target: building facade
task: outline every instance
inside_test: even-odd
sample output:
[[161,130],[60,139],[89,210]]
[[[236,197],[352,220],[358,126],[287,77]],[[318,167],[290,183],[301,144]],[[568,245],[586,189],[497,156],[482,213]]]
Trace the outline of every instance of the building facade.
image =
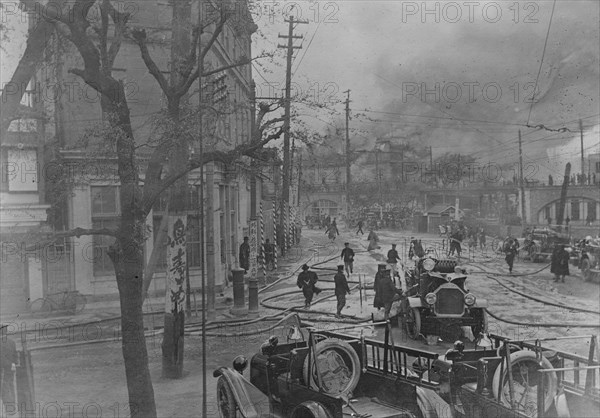
[[[53,54],[53,60],[42,68],[35,86],[40,90],[52,85],[62,86],[64,92],[51,101],[41,101],[49,121],[38,140],[21,148],[19,157],[12,151],[20,142],[3,144],[2,153],[10,162],[35,161],[39,165],[60,167],[60,178],[54,178],[52,191],[47,193],[30,184],[17,186],[13,179],[2,183],[2,229],[4,239],[4,227],[36,227],[46,222],[46,209],[54,213],[45,229],[57,232],[80,228],[114,228],[118,225],[120,211],[119,184],[114,157],[90,154],[87,144],[101,128],[103,117],[98,94],[68,70],[82,67],[79,55],[67,41],[55,40],[64,53]],[[273,199],[272,170],[253,167],[248,158],[235,164],[209,163],[204,167],[204,203],[199,200],[200,170],[189,173],[187,250],[191,287],[196,289],[202,286],[200,240],[205,239],[205,274],[214,277],[216,291],[227,285],[230,270],[238,264],[239,245],[248,234],[251,215],[260,213],[260,206],[270,211]],[[254,86],[250,64],[234,65],[244,57],[251,57],[251,37],[256,28],[250,17],[246,0],[235,0],[235,15],[228,21],[204,60],[205,69],[229,68],[205,78],[202,85],[203,101],[220,110],[218,118],[214,118],[204,128],[204,151],[230,149],[251,139],[254,114]],[[13,287],[4,277],[14,277],[8,270],[21,269],[27,277],[21,280],[23,299],[42,297],[57,291],[76,290],[89,296],[109,295],[118,293],[114,270],[107,252],[113,240],[110,236],[84,235],[59,240],[55,243],[67,254],[59,262],[38,256],[38,266],[27,260],[9,265],[3,262],[2,294]],[[143,62],[138,46],[130,40],[123,40],[113,68],[113,76],[122,80],[126,91],[135,138],[140,144],[141,182],[148,152],[144,152],[144,141],[153,141],[153,121],[157,120],[166,103],[161,90]],[[166,72],[170,65],[171,7],[168,3],[138,1],[130,22],[130,26],[144,26],[149,33],[148,46],[158,67]],[[145,244],[145,256],[148,261],[155,245],[160,252],[150,293],[165,293],[166,242],[154,242],[166,213],[166,194],[156,203],[145,222],[152,234]],[[200,205],[204,205],[206,231],[204,237],[200,236]],[[189,103],[198,103],[198,89],[192,86],[188,99]],[[198,2],[191,2],[191,21],[195,23]],[[214,29],[214,23],[202,38],[205,43]],[[265,216],[268,230],[273,231],[268,212]],[[52,199],[58,187],[63,194],[60,199]],[[199,142],[193,142],[191,153],[198,152]],[[8,309],[12,311],[22,310],[26,304]],[[28,211],[20,210],[21,205],[27,205]]]

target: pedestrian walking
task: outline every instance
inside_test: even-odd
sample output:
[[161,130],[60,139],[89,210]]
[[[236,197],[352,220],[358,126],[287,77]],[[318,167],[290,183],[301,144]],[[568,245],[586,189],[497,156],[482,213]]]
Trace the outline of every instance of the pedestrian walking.
[[362,219],[358,221],[357,228],[358,228],[356,234],[357,236],[360,231],[361,235],[365,235],[364,234],[362,227],[363,229],[363,223]]
[[512,273],[515,256],[516,256],[518,252],[519,246],[518,240],[512,237],[508,236],[504,243],[505,260],[509,268],[509,273],[513,274]]
[[384,308],[384,320],[388,320],[392,305],[397,295],[402,293],[402,291],[396,288],[392,279],[390,265],[382,264],[384,265],[379,265],[380,269],[377,274],[374,285],[375,295],[374,305],[377,309]]
[[379,239],[378,238],[377,234],[372,230],[370,230],[370,232],[368,236],[369,245],[368,246],[368,251],[371,251],[380,248],[378,244]]
[[383,273],[387,267],[385,263],[378,264],[378,268],[377,272],[375,276],[373,287],[375,294],[373,302],[373,306],[378,310],[384,307],[382,300],[381,288],[381,284],[383,277]]
[[387,256],[387,263],[390,265],[391,269],[391,273],[392,279],[397,276],[398,266],[398,262],[400,261],[400,257],[396,249],[396,244],[392,244],[392,248],[388,251]]
[[335,287],[335,293],[337,301],[337,306],[336,317],[340,319],[342,309],[346,306],[346,294],[350,294],[350,291],[346,277],[343,272],[345,265],[338,265],[337,267],[338,271],[334,277]]
[[559,280],[564,283],[565,276],[570,274],[569,269],[569,254],[566,250],[564,245],[556,245],[552,254],[551,259],[551,271],[554,275],[554,282],[558,282]]
[[479,240],[480,249],[483,250],[486,248],[486,236],[485,231],[482,226],[479,230],[478,236]]
[[16,401],[16,389],[14,384],[15,378],[16,367],[19,362],[16,344],[12,339],[7,336],[7,329],[8,325],[4,324],[0,324],[0,405],[0,416],[4,416],[6,405],[13,405]]
[[302,291],[305,298],[305,308],[309,310],[314,294],[319,294],[322,290],[316,287],[316,283],[318,282],[318,277],[316,273],[312,271],[309,271],[309,267],[306,263],[301,267],[303,271],[299,275],[297,281],[297,285]]
[[334,241],[339,234],[339,230],[337,229],[337,225],[335,220],[335,218],[327,228],[325,232],[325,234],[329,236],[327,237],[331,240]]
[[343,259],[346,273],[347,274],[349,275],[353,273],[353,263],[355,254],[353,250],[354,249],[351,249],[348,242],[347,242],[343,245],[345,246],[341,253],[341,254],[340,258]]
[[249,263],[250,259],[250,253],[249,238],[244,236],[244,240],[242,244],[240,245],[239,250],[239,261],[240,267],[244,269],[246,274],[250,267]]

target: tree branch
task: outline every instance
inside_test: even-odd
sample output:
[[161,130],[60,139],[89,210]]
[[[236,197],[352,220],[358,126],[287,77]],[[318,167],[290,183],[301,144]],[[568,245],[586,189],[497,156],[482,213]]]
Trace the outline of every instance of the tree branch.
[[147,37],[145,29],[134,29],[131,33],[132,37],[136,42],[140,50],[143,60],[151,75],[156,79],[165,95],[170,96],[172,95],[172,92],[168,82],[154,61],[151,57],[148,49],[146,41]]
[[213,151],[203,153],[203,159],[196,156],[188,161],[187,166],[175,173],[170,175],[161,181],[160,185],[156,185],[155,189],[152,194],[145,195],[141,206],[144,213],[148,213],[162,192],[170,187],[178,180],[194,169],[198,168],[209,162],[221,162],[225,164],[231,164],[242,156],[253,157],[256,151],[263,147],[269,142],[283,135],[284,129],[280,128],[278,131],[264,138],[250,142],[241,144],[229,151]]

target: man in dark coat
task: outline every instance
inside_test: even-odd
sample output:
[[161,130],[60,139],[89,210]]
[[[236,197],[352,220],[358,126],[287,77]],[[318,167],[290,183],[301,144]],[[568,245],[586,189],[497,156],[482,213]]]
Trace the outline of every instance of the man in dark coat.
[[566,250],[564,245],[556,245],[551,257],[551,273],[555,274],[554,282],[562,281],[564,283],[565,276],[570,274],[569,269],[569,254]]
[[357,236],[360,231],[361,235],[365,235],[364,234],[362,227],[363,229],[363,221],[361,220],[359,220],[357,226],[358,229],[357,230],[356,234]]
[[392,305],[396,295],[402,291],[397,289],[394,284],[393,280],[391,276],[391,271],[387,265],[381,272],[377,274],[381,273],[375,289],[376,295],[376,299],[379,295],[379,302],[384,309],[384,320],[388,320]]
[[343,245],[345,246],[341,253],[340,259],[341,258],[342,258],[344,262],[346,273],[346,274],[350,275],[353,271],[353,263],[355,254],[353,250],[354,249],[351,249],[348,242],[347,242]]
[[509,268],[509,273],[512,273],[514,261],[516,255],[518,251],[519,245],[518,240],[514,238],[509,236],[506,241],[504,250],[505,252],[505,260]]
[[374,287],[375,295],[373,305],[377,310],[385,306],[382,301],[382,286],[381,286],[383,278],[384,273],[386,268],[386,264],[378,264],[378,270],[375,276],[374,283]]
[[344,265],[338,265],[337,267],[338,271],[334,277],[335,287],[335,293],[337,301],[337,310],[336,317],[339,318],[341,317],[341,312],[344,307],[346,303],[346,294],[350,294],[350,290],[347,281],[346,277],[343,272],[344,268]]
[[309,266],[305,264],[301,267],[303,271],[299,274],[297,281],[297,285],[302,291],[305,298],[305,307],[306,309],[310,308],[314,294],[318,294],[322,291],[315,286],[318,280],[318,276],[315,272],[309,271]]
[[246,274],[250,267],[250,250],[249,239],[248,237],[244,237],[244,242],[240,245],[239,252],[239,261],[240,267],[244,269]]
[[396,244],[392,244],[392,248],[388,251],[387,256],[387,263],[389,263],[391,267],[391,274],[392,278],[395,277],[397,270],[397,265],[400,260],[400,257],[396,249]]

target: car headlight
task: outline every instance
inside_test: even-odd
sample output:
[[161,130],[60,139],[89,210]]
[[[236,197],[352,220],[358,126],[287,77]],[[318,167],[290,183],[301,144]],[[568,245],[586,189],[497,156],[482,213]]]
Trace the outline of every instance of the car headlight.
[[432,271],[434,268],[436,264],[436,261],[430,258],[428,258],[423,261],[423,268],[427,271]]
[[476,296],[470,293],[467,293],[464,297],[465,304],[469,306],[471,306],[475,304],[476,300]]
[[425,300],[427,304],[431,305],[435,304],[435,303],[437,299],[437,295],[433,293],[429,293],[425,296]]

